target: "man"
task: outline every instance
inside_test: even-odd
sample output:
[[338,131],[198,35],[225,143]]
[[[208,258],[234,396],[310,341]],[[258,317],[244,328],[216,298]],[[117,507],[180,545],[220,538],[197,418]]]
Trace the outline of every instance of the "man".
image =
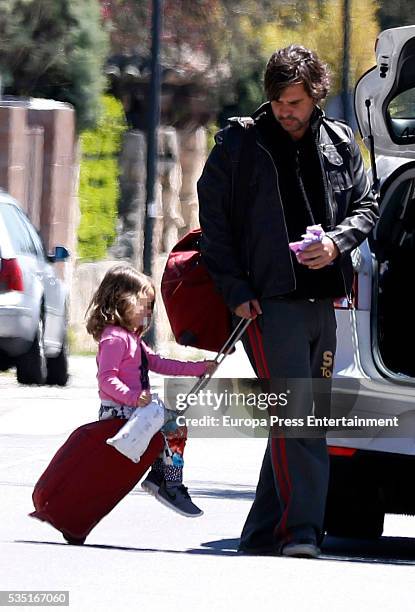
[[[310,385],[301,391],[291,408],[298,415],[311,414],[310,393],[315,380],[330,377],[336,345],[336,324],[332,298],[350,295],[352,275],[350,252],[367,237],[377,220],[377,207],[366,176],[360,152],[350,128],[345,123],[326,118],[317,104],[328,94],[329,80],[327,68],[313,52],[299,45],[292,45],[274,53],[267,64],[264,83],[268,101],[255,112],[250,121],[233,120],[218,136],[198,184],[203,257],[216,285],[230,308],[238,317],[257,319],[249,326],[244,345],[259,377],[277,381],[297,379]],[[281,433],[269,437],[254,501],[241,535],[240,551],[255,554],[277,553],[286,556],[317,557],[323,536],[323,525],[328,483],[329,463],[325,437],[292,437]],[[300,240],[308,225],[321,224],[325,234],[322,240],[310,245],[296,257],[289,247],[289,242]],[[246,142],[250,145],[249,194],[238,194],[238,182],[248,180],[235,170],[247,157]]]

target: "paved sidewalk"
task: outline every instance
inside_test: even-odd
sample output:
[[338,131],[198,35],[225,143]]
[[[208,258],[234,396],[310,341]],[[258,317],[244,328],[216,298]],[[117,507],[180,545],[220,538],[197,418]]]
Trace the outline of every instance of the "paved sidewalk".
[[[413,611],[413,562],[414,521],[405,517],[387,517],[385,541],[376,544],[335,542],[322,560],[285,559],[274,557],[247,557],[236,554],[239,534],[253,498],[265,443],[264,439],[191,439],[186,450],[185,480],[196,502],[206,512],[201,518],[188,519],[173,513],[137,487],[106,517],[98,524],[82,547],[68,546],[54,528],[26,516],[32,509],[31,494],[35,483],[55,452],[75,427],[95,419],[98,404],[95,380],[95,365],[93,357],[72,357],[71,362],[72,383],[65,389],[50,387],[29,388],[17,385],[13,377],[0,376],[0,590],[70,590],[70,609],[76,612],[138,609],[147,612],[176,609],[180,612],[247,610],[259,612],[278,609],[289,611],[321,612],[322,606],[341,611]],[[226,361],[220,371],[221,376],[250,376],[249,366],[238,352]],[[160,387],[161,377],[154,377],[154,385]]]

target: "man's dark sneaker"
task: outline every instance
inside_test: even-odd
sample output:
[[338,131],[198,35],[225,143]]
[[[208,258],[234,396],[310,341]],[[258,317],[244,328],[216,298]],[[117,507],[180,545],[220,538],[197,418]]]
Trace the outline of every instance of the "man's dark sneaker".
[[142,489],[151,495],[156,496],[163,481],[163,474],[155,470],[151,470],[147,475],[145,479],[141,484]]
[[312,558],[316,558],[322,553],[314,541],[310,540],[299,540],[288,543],[283,546],[281,551],[281,555],[285,557]]
[[192,518],[202,516],[204,512],[193,503],[187,489],[184,485],[166,486],[166,482],[163,482],[156,495],[156,499],[166,506],[183,516]]

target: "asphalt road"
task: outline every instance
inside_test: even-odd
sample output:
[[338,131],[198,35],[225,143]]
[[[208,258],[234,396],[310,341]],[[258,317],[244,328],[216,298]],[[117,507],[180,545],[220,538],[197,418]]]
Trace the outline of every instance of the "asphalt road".
[[[136,487],[91,533],[83,547],[69,546],[54,528],[26,516],[32,509],[31,494],[35,483],[56,450],[76,426],[96,419],[97,403],[94,360],[90,357],[72,357],[71,362],[71,381],[67,388],[19,386],[11,375],[0,375],[0,590],[69,590],[71,610],[178,610],[292,610],[319,611],[323,609],[344,610],[412,611],[415,582],[415,518],[386,516],[384,536],[377,542],[325,538],[322,558],[315,560],[287,559],[275,557],[245,557],[237,554],[238,536],[252,501],[265,443],[264,439],[192,439],[186,450],[186,482],[197,504],[204,509],[204,517],[187,519],[173,513]],[[238,353],[229,359],[221,375],[249,375],[249,368]]]

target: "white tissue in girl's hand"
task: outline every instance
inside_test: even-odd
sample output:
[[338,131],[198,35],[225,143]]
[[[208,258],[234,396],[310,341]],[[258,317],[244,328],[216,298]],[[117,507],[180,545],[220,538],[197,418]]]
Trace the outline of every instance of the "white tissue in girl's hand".
[[132,415],[120,429],[114,437],[106,439],[106,442],[135,463],[139,462],[154,435],[162,428],[164,421],[165,408],[163,403],[157,396],[153,395],[153,400],[147,406],[136,408]]

